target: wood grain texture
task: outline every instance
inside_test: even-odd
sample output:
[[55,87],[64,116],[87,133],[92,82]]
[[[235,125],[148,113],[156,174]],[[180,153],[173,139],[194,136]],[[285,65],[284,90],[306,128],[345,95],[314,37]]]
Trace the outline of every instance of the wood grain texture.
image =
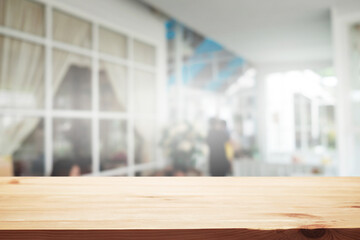
[[318,240],[360,240],[360,231],[347,229],[330,229],[310,230],[315,232],[304,235],[302,231],[293,229],[289,230],[261,230],[239,229],[181,229],[179,230],[18,230],[8,231],[6,230],[0,231],[0,239],[13,240],[33,239],[40,240],[60,240],[65,239],[88,240],[117,240],[121,239],[132,240],[170,240],[174,239],[209,240],[216,240],[220,239],[231,240],[303,240],[309,239]]
[[309,239],[360,239],[360,178],[261,178],[217,178],[199,177],[173,178],[169,177],[131,178],[127,177],[105,178],[5,178],[0,178],[0,239],[68,239],[71,234],[71,239],[117,239],[121,237],[128,239],[240,239]]

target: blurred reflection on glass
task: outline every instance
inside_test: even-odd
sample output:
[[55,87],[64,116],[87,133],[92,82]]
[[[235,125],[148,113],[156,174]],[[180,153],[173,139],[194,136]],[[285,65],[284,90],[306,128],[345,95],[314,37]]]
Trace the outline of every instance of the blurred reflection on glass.
[[206,64],[204,67],[203,63],[200,62],[200,63],[189,64],[185,69],[188,71],[186,73],[188,77],[194,75],[193,70],[194,69],[202,67],[204,69],[194,76],[194,80],[196,76],[196,80],[194,81],[189,81],[189,84],[191,84],[191,86],[195,88],[199,88],[210,87],[215,89],[215,84],[213,87],[211,83],[209,83],[209,79],[212,79],[213,77],[214,71],[213,67],[214,68],[211,64]]
[[92,32],[92,27],[91,23],[84,20],[68,14],[58,10],[53,10],[53,39],[62,42],[86,48],[91,48],[91,44],[92,42],[91,38]]
[[127,37],[119,33],[117,33],[102,27],[100,27],[99,30],[99,51],[103,53],[111,55],[122,58],[127,58]]
[[13,170],[15,176],[40,176],[44,174],[44,128],[42,119],[33,117],[0,116],[0,158],[4,158],[6,157],[13,162]]
[[154,74],[146,71],[135,70],[134,77],[134,92],[133,96],[134,102],[134,110],[135,114],[150,114],[154,115],[156,112],[156,80]]
[[[360,101],[352,101],[351,107],[354,111],[352,113],[352,118],[354,125],[359,126],[360,126]],[[360,91],[357,93],[355,94],[359,94],[360,97]],[[354,90],[353,92],[355,92]]]
[[143,119],[141,120],[137,120],[136,119],[134,128],[135,132],[135,163],[138,164],[142,163],[146,163],[154,161],[156,143],[155,132],[155,122],[150,120]]
[[91,61],[89,58],[59,50],[53,50],[53,80],[54,102],[54,109],[79,110],[91,110],[91,105],[92,94],[91,89]]
[[356,168],[360,167],[359,158],[360,160],[360,147],[357,146],[360,146],[360,134],[355,134],[353,137],[354,145],[358,147],[355,147],[353,151],[355,151],[351,154],[354,154],[354,158],[358,160],[358,162],[357,160],[353,167]]
[[53,158],[55,162],[59,160],[69,160],[79,165],[81,169],[82,174],[91,173],[91,121],[88,119],[54,119],[53,124]]
[[351,83],[350,81],[352,91],[351,94],[351,108],[353,111],[352,116],[352,120],[355,126],[360,126],[360,80],[359,82],[360,76],[360,24],[357,24],[352,27],[351,36],[351,47],[352,45],[351,54]]
[[351,83],[352,87],[356,92],[355,101],[359,102],[360,96],[359,98],[360,83],[359,79],[360,75],[360,23],[359,23],[352,26],[351,33],[351,48],[352,46],[351,53],[351,76]]
[[144,43],[140,41],[135,40],[134,43],[134,61],[139,63],[148,65],[155,66],[156,59],[155,56],[155,47],[152,46],[148,44]]
[[125,120],[100,120],[100,146],[101,166],[101,170],[106,170],[123,167],[127,166],[127,125]]
[[23,0],[0,0],[0,25],[24,32],[41,36],[44,36],[45,29],[44,18],[45,18],[44,7],[42,4],[37,3],[33,1]]
[[0,35],[0,108],[42,108],[44,105],[44,48],[40,45],[35,44],[15,39],[15,38],[4,37]]
[[311,100],[306,97],[300,94],[295,94],[294,99],[294,106],[295,140],[296,148],[299,149],[303,150],[307,150],[312,147],[313,143],[313,141],[311,131],[311,125],[312,127],[311,118]]
[[127,69],[123,66],[102,61],[100,62],[99,83],[99,107],[101,111],[127,111]]
[[335,114],[335,107],[333,106],[328,105],[326,106],[320,106],[319,111],[319,124],[320,138],[319,140],[321,145],[329,149],[335,149],[336,147],[336,135]]

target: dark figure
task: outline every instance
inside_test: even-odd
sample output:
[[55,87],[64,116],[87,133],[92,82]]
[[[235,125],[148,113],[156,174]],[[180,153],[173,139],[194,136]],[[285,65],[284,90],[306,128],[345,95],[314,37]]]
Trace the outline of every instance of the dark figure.
[[73,162],[69,160],[59,160],[55,162],[53,168],[51,175],[52,176],[79,176],[81,175],[81,171],[79,166]]
[[210,119],[210,126],[207,139],[207,142],[209,146],[209,152],[210,174],[213,176],[226,176],[230,168],[230,164],[226,156],[225,148],[225,144],[229,139],[229,135],[227,131],[226,127],[224,128],[225,121],[220,121],[214,118]]

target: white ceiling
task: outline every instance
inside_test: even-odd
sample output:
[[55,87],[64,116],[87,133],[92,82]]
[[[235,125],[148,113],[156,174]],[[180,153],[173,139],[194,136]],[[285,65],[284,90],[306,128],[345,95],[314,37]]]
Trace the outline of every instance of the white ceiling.
[[331,24],[330,14],[331,0],[142,0],[160,10],[198,32],[217,41],[246,59],[256,64],[269,63],[321,61],[330,61],[332,53],[331,42]]

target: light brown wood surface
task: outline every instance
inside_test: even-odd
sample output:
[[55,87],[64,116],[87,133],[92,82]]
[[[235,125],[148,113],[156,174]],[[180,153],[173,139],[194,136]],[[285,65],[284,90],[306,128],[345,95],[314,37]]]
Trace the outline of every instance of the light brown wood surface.
[[[140,177],[136,178],[124,177],[88,178],[83,177],[73,178],[25,178],[3,177],[0,181],[0,236],[5,234],[8,239],[17,239],[10,236],[25,234],[32,231],[36,239],[54,239],[62,234],[73,234],[79,236],[91,230],[93,235],[107,236],[105,232],[113,234],[131,234],[150,237],[152,232],[161,237],[166,229],[164,240],[172,234],[179,236],[179,231],[186,235],[197,231],[197,235],[186,239],[212,239],[204,236],[212,231],[218,233],[248,234],[253,233],[260,238],[243,238],[247,239],[308,239],[304,238],[285,237],[294,232],[303,236],[327,236],[321,231],[329,229],[332,235],[341,234],[347,238],[332,238],[336,239],[360,239],[360,178],[351,177],[345,178],[272,178],[261,177],[257,178],[185,177],[181,178],[167,177]],[[281,234],[282,238],[268,238],[272,234]],[[259,231],[264,238],[258,236]]]

